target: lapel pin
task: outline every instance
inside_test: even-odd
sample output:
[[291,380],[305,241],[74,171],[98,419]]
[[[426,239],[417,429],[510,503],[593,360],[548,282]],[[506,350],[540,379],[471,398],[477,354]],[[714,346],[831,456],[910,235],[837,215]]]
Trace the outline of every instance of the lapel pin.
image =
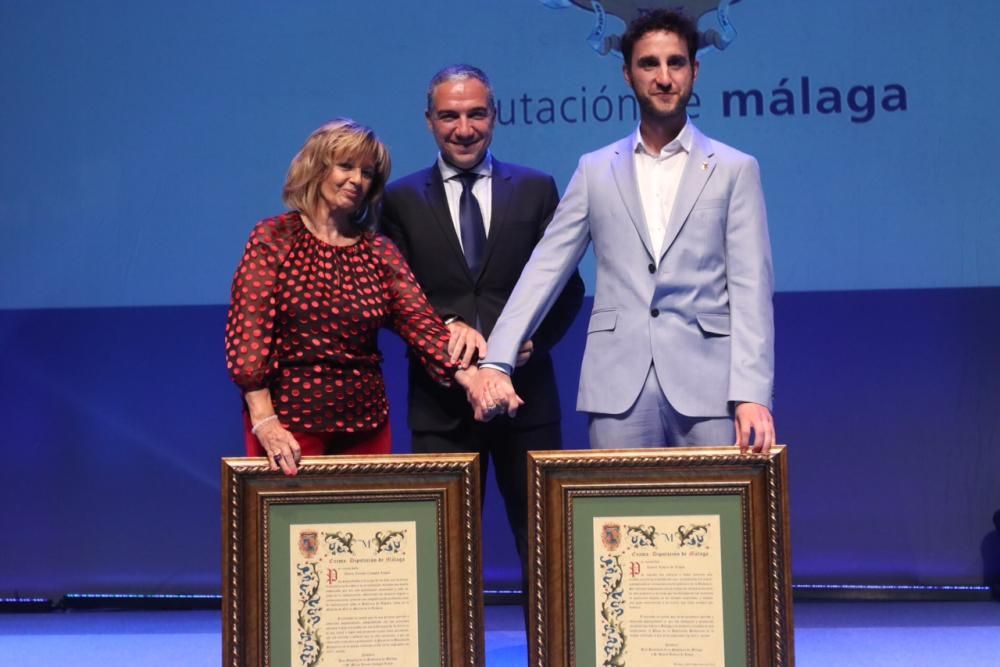
[[708,168],[709,164],[706,160],[706,162],[702,162],[701,166],[701,170],[705,172]]

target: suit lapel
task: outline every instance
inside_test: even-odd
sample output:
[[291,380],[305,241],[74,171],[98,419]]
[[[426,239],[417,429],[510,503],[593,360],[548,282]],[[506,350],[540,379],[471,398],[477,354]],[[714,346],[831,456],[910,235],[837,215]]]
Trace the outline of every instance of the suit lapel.
[[716,166],[714,154],[707,138],[692,125],[693,135],[692,148],[682,173],[676,197],[666,229],[659,261],[663,258],[682,228]]
[[614,147],[615,156],[612,162],[612,170],[617,188],[631,220],[649,256],[653,258],[652,247],[639,195],[637,176],[632,152],[634,134],[620,142]]
[[493,158],[491,182],[491,209],[489,229],[480,276],[486,272],[491,257],[503,233],[503,229],[508,219],[507,214],[513,195],[512,171],[504,164]]
[[453,223],[448,205],[440,170],[436,163],[428,171],[424,194],[427,205],[433,214],[433,218],[440,231],[448,241],[448,245],[451,249],[460,259],[460,264],[470,279],[474,279],[469,268]]

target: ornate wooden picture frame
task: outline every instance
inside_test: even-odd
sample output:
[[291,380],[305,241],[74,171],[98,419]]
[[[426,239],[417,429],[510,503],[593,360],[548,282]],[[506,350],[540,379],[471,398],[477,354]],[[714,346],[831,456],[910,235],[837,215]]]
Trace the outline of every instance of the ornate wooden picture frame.
[[767,454],[741,454],[733,447],[543,452],[529,452],[529,664],[535,667],[638,667],[676,663],[683,657],[705,664],[775,667],[794,664],[787,491],[786,448],[778,445]]
[[468,667],[481,664],[484,647],[480,544],[481,538],[478,454],[408,455],[304,458],[294,478],[270,471],[265,459],[229,458],[222,460],[223,506],[223,664],[234,667],[295,665],[305,667],[318,664],[323,652],[357,651],[369,656],[387,652],[410,656],[404,664]]

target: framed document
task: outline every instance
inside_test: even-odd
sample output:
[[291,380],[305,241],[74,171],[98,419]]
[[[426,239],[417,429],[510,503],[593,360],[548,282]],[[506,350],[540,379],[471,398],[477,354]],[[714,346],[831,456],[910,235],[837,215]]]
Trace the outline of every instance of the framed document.
[[234,667],[261,666],[327,667],[469,667],[482,663],[483,649],[479,479],[478,456],[474,454],[449,455],[305,457],[295,478],[272,472],[263,458],[228,458],[222,460],[224,557],[223,664]]
[[734,447],[538,452],[529,452],[529,485],[532,509],[529,513],[530,595],[529,650],[532,667],[774,667],[794,664],[785,448],[777,445],[769,454],[742,454]]

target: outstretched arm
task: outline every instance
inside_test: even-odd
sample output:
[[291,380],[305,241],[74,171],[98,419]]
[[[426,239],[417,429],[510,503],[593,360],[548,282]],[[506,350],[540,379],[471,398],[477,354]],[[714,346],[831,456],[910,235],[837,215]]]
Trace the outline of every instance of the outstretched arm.
[[433,379],[442,385],[449,386],[459,365],[453,362],[449,350],[450,334],[446,326],[430,304],[405,260],[392,242],[383,238],[381,249],[385,289],[388,296],[389,314],[388,325],[407,343],[414,355]]
[[[521,353],[517,365],[521,365],[524,352],[530,353],[536,351],[546,352],[555,346],[566,334],[581,309],[585,293],[585,287],[578,270],[574,269],[549,311],[531,337],[532,349]],[[540,227],[538,244],[549,226],[559,203],[558,192],[554,181],[550,180],[546,207],[547,213],[545,223]]]
[[519,349],[527,339],[531,338],[573,274],[590,240],[585,166],[582,159],[544,235],[537,244],[499,318],[492,331],[488,344],[486,362],[508,368],[515,367]]

